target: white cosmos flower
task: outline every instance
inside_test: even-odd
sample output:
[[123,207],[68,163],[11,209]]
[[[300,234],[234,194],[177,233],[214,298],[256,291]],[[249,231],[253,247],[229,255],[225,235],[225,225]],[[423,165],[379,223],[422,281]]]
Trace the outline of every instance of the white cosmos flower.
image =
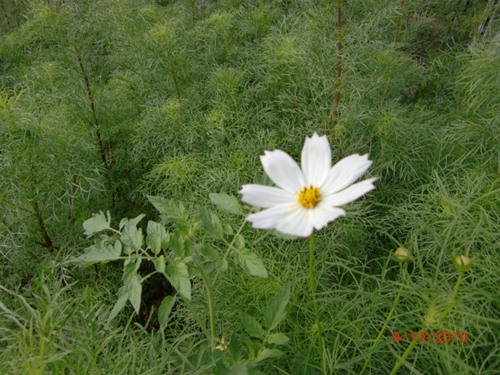
[[338,217],[345,216],[346,212],[340,207],[355,200],[375,188],[373,183],[377,178],[372,178],[353,184],[372,164],[367,155],[354,154],[344,158],[332,167],[331,162],[331,150],[326,136],[318,136],[315,132],[312,137],[306,138],[301,157],[301,167],[286,153],[280,150],[268,151],[260,158],[267,176],[278,186],[274,187],[252,184],[243,185],[240,191],[244,202],[265,209],[257,213],[249,215],[246,220],[252,223],[254,228],[265,229],[275,229],[283,233],[303,237],[307,237],[311,235],[314,229],[319,230]]

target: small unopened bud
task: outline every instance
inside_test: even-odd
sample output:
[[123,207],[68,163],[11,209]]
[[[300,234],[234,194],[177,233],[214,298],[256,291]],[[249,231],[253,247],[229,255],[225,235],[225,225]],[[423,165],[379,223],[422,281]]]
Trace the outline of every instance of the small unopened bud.
[[397,261],[402,262],[408,262],[410,259],[410,255],[408,251],[404,248],[402,247],[398,247],[400,248],[397,248],[394,254],[395,257]]
[[467,271],[471,268],[472,264],[471,260],[468,256],[462,255],[460,255],[455,258],[454,263],[455,268],[460,272],[463,273]]

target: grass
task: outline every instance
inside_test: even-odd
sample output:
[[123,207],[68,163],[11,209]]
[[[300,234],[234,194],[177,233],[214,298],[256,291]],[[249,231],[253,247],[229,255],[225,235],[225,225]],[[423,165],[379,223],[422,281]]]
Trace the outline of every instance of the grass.
[[[21,0],[3,6],[0,28],[0,228],[0,374],[129,374],[205,374],[210,373],[321,374],[321,359],[317,345],[314,309],[308,282],[308,241],[284,239],[246,225],[242,231],[247,247],[261,257],[270,276],[266,279],[251,276],[234,265],[220,274],[213,288],[217,336],[231,342],[227,352],[211,351],[192,311],[208,325],[207,295],[199,277],[194,277],[192,310],[183,302],[176,303],[166,329],[155,329],[154,315],[141,321],[128,305],[115,320],[107,322],[120,286],[122,267],[117,262],[84,269],[65,264],[91,243],[83,237],[82,223],[94,212],[110,210],[115,228],[120,218],[146,213],[148,221],[159,219],[145,195],[158,195],[184,202],[190,214],[200,205],[214,208],[208,193],[236,195],[242,184],[266,181],[258,158],[265,150],[282,149],[298,160],[305,137],[315,132],[328,135],[334,162],[353,153],[369,153],[374,164],[368,174],[379,177],[376,190],[347,208],[348,215],[316,234],[315,265],[318,303],[326,351],[324,374],[356,374],[389,374],[411,343],[393,341],[395,332],[468,332],[467,343],[417,343],[401,366],[399,374],[495,374],[500,365],[499,239],[498,168],[499,96],[497,25],[494,19],[486,36],[478,34],[477,28],[493,11],[486,2],[450,1],[352,1],[343,3],[341,82],[336,84],[336,1],[151,1],[41,1]],[[263,343],[248,333],[239,318],[242,311],[261,321],[268,302],[290,281],[292,289],[286,317],[276,329],[290,340],[278,347],[284,354],[253,363]],[[472,258],[472,268],[461,277],[456,298],[452,297],[460,276],[452,262],[459,254]],[[392,255],[399,246],[408,249],[412,261],[402,266]],[[341,91],[337,123],[332,127],[331,111],[336,87]],[[243,218],[217,211],[222,221],[238,228]],[[216,249],[217,242],[202,234],[201,242]],[[54,246],[46,246],[43,227]],[[223,369],[222,362],[231,362],[232,370]],[[235,355],[238,341],[246,348]],[[379,343],[375,340],[387,322]]]

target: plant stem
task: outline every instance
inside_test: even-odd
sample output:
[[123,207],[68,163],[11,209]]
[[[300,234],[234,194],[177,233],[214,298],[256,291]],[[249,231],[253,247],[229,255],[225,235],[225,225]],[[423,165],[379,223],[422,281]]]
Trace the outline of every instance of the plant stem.
[[198,269],[207,291],[208,307],[209,311],[210,331],[210,348],[213,349],[215,345],[215,309],[213,296],[212,289],[212,284],[211,284],[201,266],[198,267]]
[[[458,294],[460,284],[463,278],[463,272],[460,272],[456,283],[454,289],[451,299],[447,307],[441,316],[440,320],[444,319],[448,315],[452,308],[455,300]],[[390,374],[391,375],[395,375],[404,362],[410,354],[418,342],[418,340],[414,340],[394,367]]]
[[332,112],[333,127],[338,123],[338,109],[340,98],[340,85],[342,70],[342,28],[342,0],[337,0],[337,55],[336,75],[336,79],[335,83],[336,89],[334,96],[334,100]]
[[[400,286],[392,307],[383,326],[371,348],[372,352],[378,344],[388,326],[389,322],[392,317],[399,302],[404,283],[402,282]],[[407,281],[407,263],[404,263],[401,272],[403,281]],[[370,353],[366,360],[362,369],[359,375],[363,374],[368,366],[369,362],[370,362],[372,353]]]
[[319,347],[321,360],[321,364],[323,373],[326,373],[326,367],[324,351],[323,338],[321,324],[320,315],[316,297],[316,284],[314,276],[314,244],[315,234],[313,233],[310,237],[309,242],[310,246],[309,253],[309,280],[310,286],[313,302],[314,307],[316,324],[317,328],[317,336]]

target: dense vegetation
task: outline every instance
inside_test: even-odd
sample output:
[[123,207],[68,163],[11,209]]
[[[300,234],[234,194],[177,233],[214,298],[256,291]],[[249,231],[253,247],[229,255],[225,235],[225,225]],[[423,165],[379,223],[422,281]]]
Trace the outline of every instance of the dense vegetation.
[[[498,2],[483,0],[316,0],[245,1],[241,0],[2,0],[0,14],[0,374],[321,374],[389,374],[392,370],[410,374],[497,374],[500,367],[499,147],[500,97]],[[318,347],[316,319],[308,281],[308,242],[242,225],[251,208],[235,201],[242,184],[267,183],[259,158],[265,150],[282,149],[298,160],[304,140],[315,132],[328,135],[334,162],[352,153],[369,154],[374,163],[367,176],[378,176],[377,189],[346,208],[347,214],[316,234],[315,278],[325,352]],[[99,249],[114,252],[108,241],[119,239],[127,246],[138,238],[149,233],[135,263],[118,256],[95,258]],[[465,341],[411,343],[411,331],[434,332],[468,333]],[[83,234],[88,234],[115,230],[98,244]],[[468,270],[453,261],[462,255],[473,262]],[[177,277],[159,277],[166,264]],[[120,221],[145,213],[144,220]]]

